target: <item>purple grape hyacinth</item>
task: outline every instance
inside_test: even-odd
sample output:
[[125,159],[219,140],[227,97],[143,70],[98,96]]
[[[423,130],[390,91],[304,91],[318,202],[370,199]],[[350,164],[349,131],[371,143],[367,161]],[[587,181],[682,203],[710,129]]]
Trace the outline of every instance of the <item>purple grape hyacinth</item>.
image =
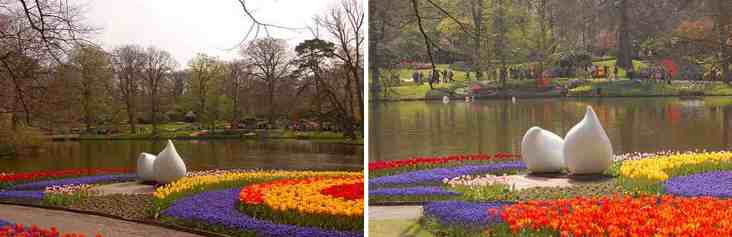
[[82,184],[91,184],[107,182],[123,182],[136,180],[137,176],[133,174],[124,174],[120,175],[110,175],[88,176],[84,177],[72,178],[53,180],[34,182],[16,185],[13,190],[45,190],[45,188],[52,186],[77,185]]
[[0,219],[0,228],[5,226],[12,225],[13,225],[13,224],[7,221]]
[[442,182],[443,179],[449,179],[464,175],[468,175],[489,173],[496,172],[527,169],[525,163],[518,161],[513,161],[511,162],[505,162],[483,165],[471,165],[447,168],[440,168],[408,172],[395,175],[378,177],[370,180],[369,183],[370,186],[393,185],[401,185],[435,183]]
[[253,218],[237,210],[236,206],[239,204],[239,195],[240,189],[228,189],[224,190],[204,192],[196,195],[179,199],[170,207],[162,212],[163,215],[175,218],[181,220],[198,221],[213,225],[220,225],[229,228],[245,231],[250,231],[255,232],[257,236],[284,237],[303,237],[312,236],[335,237],[350,237],[363,236],[362,232],[351,232],[331,230],[326,230],[317,228],[283,224],[276,224],[266,220],[261,220]]
[[446,190],[442,187],[410,187],[408,188],[390,188],[374,189],[369,191],[369,196],[448,196],[459,195],[459,193],[451,191]]
[[43,199],[43,191],[3,191],[1,192],[0,193],[0,199],[29,199],[38,200]]
[[722,198],[732,197],[732,172],[726,171],[728,172],[713,172],[703,173],[686,176],[681,176],[672,178],[666,181],[664,186],[666,193],[674,195],[693,197],[697,196],[701,196],[724,197]]
[[[500,211],[503,206],[511,203],[505,202],[473,203],[461,201],[444,201],[442,202],[432,202],[424,206],[424,216],[428,218],[432,218],[444,225],[457,225],[464,228],[476,229],[479,228],[484,228],[488,225],[495,224],[503,222],[500,216]],[[494,209],[498,211],[494,214],[489,213],[489,209]]]

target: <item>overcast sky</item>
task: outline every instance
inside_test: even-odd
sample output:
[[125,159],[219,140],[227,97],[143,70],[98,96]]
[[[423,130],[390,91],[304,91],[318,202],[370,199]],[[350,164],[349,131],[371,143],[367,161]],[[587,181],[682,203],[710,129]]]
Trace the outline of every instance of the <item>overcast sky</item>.
[[[238,0],[86,0],[87,20],[93,26],[103,28],[95,38],[106,49],[130,43],[138,44],[146,47],[151,45],[167,50],[174,56],[181,66],[185,67],[190,59],[200,52],[226,59],[237,57],[238,51],[228,51],[242,40],[251,23],[244,13]],[[262,22],[284,26],[302,28],[312,24],[313,15],[320,14],[334,4],[334,0],[251,0],[246,2]],[[275,29],[270,33],[274,37],[287,39],[291,47],[304,40],[313,37],[309,30],[292,31]]]

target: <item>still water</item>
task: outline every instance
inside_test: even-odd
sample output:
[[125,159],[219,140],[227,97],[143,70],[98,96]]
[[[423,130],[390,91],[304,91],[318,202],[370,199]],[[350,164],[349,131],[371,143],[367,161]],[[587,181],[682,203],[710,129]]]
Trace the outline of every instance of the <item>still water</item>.
[[687,100],[676,98],[610,98],[588,99],[518,99],[515,104],[508,100],[481,100],[470,103],[455,101],[445,104],[441,101],[385,102],[372,103],[370,108],[369,133],[369,160],[384,160],[403,159],[413,156],[479,153],[512,152],[519,153],[521,140],[526,130],[533,126],[539,126],[562,136],[584,116],[586,106],[592,106],[602,123],[613,145],[614,153],[639,152],[650,152],[662,150],[685,150],[702,149],[715,150],[732,148],[732,97],[710,97],[705,99]]
[[[269,141],[247,140],[180,140],[174,142],[179,153],[186,163],[189,170],[200,170],[222,168],[282,169],[295,170],[332,170],[355,171],[361,170],[363,166],[363,146],[293,140],[273,140]],[[164,141],[118,141],[53,142],[41,151],[33,152],[12,157],[0,157],[0,172],[15,172],[80,168],[129,168],[134,170],[139,153],[144,152],[156,154],[160,152],[165,145]]]

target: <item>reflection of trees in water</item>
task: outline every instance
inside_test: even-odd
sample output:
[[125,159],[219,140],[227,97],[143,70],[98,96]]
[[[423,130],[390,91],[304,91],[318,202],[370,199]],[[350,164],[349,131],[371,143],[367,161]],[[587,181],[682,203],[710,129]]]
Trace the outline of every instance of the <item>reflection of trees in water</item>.
[[639,151],[646,152],[670,149],[720,149],[731,146],[732,125],[732,100],[708,98],[703,102],[686,103],[674,98],[604,98],[600,99],[519,100],[515,105],[509,101],[493,100],[483,100],[470,103],[456,102],[448,104],[425,102],[403,102],[390,104],[391,108],[387,110],[377,111],[380,131],[370,135],[372,150],[370,159],[401,159],[416,155],[468,153],[492,153],[500,151],[520,152],[520,141],[525,131],[532,126],[540,126],[562,136],[584,116],[586,105],[592,105],[611,139],[615,153]]

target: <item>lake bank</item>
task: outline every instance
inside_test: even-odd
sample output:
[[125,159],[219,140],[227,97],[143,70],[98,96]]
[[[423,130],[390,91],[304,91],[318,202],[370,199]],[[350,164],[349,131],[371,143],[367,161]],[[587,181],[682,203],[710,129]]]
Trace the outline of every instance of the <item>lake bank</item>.
[[562,98],[567,97],[571,98],[620,97],[685,97],[720,96],[732,96],[732,85],[721,82],[693,81],[672,81],[672,83],[623,79],[613,80],[601,79],[581,80],[564,78],[551,80],[547,86],[538,87],[534,80],[509,81],[504,89],[500,89],[495,81],[454,82],[446,84],[441,84],[432,89],[427,85],[406,85],[389,88],[389,94],[379,96],[370,101],[403,101],[440,100],[447,96],[454,100],[463,100],[468,96],[477,99],[509,99],[513,97],[522,98]]
[[96,140],[187,140],[220,140],[224,139],[241,140],[299,140],[342,144],[349,145],[363,145],[363,138],[359,138],[355,140],[343,137],[341,133],[323,132],[300,132],[278,131],[251,131],[253,132],[228,134],[210,134],[191,136],[193,135],[181,135],[180,133],[170,134],[162,134],[157,136],[153,136],[149,134],[131,134],[127,133],[123,134],[99,135],[84,135],[78,134],[56,135],[47,136],[49,139],[55,141],[73,141]]

